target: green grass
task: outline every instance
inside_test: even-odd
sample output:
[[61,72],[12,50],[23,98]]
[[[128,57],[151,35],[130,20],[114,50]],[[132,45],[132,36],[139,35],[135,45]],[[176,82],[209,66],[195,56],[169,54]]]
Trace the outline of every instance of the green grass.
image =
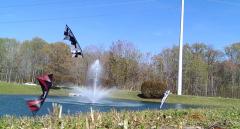
[[18,129],[19,127],[28,129],[32,128],[37,129],[47,128],[50,129],[54,128],[79,129],[96,129],[94,128],[103,129],[122,129],[127,126],[130,129],[162,129],[160,128],[169,129],[178,129],[190,127],[195,127],[194,129],[197,127],[201,129],[210,127],[214,125],[222,128],[231,129],[240,129],[240,108],[231,108],[227,109],[219,109],[215,110],[211,109],[203,109],[165,110],[166,111],[158,110],[132,111],[125,111],[119,112],[115,111],[107,112],[96,112],[92,113],[78,114],[73,116],[65,115],[59,119],[57,114],[51,114],[46,116],[28,117],[20,117],[20,118],[9,116],[0,117],[0,128],[9,128]]
[[[218,107],[240,107],[240,99],[234,99],[218,97],[209,97],[193,96],[183,95],[181,96],[170,94],[167,99],[167,102],[170,103],[190,104],[197,105],[215,106]],[[142,101],[156,102],[160,102],[160,99],[146,99],[138,97],[138,94],[140,94],[140,92],[134,91],[127,91],[121,90],[123,91],[117,91],[112,94],[112,98],[121,99],[135,100]]]
[[[0,94],[13,94],[30,95],[40,95],[42,92],[41,87],[37,85],[38,86],[34,86],[24,85],[14,83],[0,82]],[[69,94],[68,93],[68,91],[63,89],[51,89],[49,93],[49,95],[57,96],[61,96]]]

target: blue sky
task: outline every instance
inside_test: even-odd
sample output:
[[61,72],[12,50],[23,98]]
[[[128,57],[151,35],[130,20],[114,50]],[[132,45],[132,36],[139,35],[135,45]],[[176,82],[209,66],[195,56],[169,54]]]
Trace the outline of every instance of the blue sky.
[[[0,7],[0,37],[16,38],[18,41],[29,40],[37,36],[42,38],[49,42],[63,41],[63,31],[66,23],[69,25],[83,48],[89,46],[94,45],[106,48],[110,46],[112,42],[119,40],[125,40],[133,43],[139,49],[144,52],[159,53],[162,49],[171,47],[178,44],[180,27],[180,22],[181,0],[96,0],[20,0],[2,0]],[[240,41],[240,9],[240,0],[185,0],[185,19],[184,43],[204,42],[217,49],[222,49],[231,43]]]

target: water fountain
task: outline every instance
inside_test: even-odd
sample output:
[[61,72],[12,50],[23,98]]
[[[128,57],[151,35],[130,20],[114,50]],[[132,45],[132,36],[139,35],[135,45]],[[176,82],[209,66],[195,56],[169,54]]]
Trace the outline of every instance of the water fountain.
[[74,91],[79,94],[82,98],[86,98],[90,103],[99,103],[101,99],[102,99],[106,97],[110,94],[111,89],[107,89],[103,88],[100,81],[100,77],[102,76],[103,69],[99,61],[100,60],[96,60],[90,67],[88,71],[87,80],[87,86],[83,87],[84,88],[80,88],[78,87],[74,88]]
[[[74,88],[73,92],[80,96],[76,97],[56,96],[49,96],[46,100],[44,105],[38,113],[40,115],[49,114],[48,109],[52,107],[52,103],[57,103],[62,105],[62,113],[67,114],[73,114],[81,112],[93,112],[93,109],[99,111],[110,111],[114,109],[118,111],[123,110],[134,110],[159,109],[159,103],[147,102],[128,100],[115,99],[107,98],[112,90],[113,89],[105,89],[101,86],[100,79],[102,75],[103,70],[99,61],[100,60],[96,60],[89,69],[88,74],[88,84],[82,88],[78,87]],[[8,114],[21,116],[24,115],[31,115],[29,111],[26,107],[26,100],[32,99],[36,97],[31,95],[0,95],[0,103],[4,103],[4,105],[0,107],[0,116],[3,115]],[[171,108],[175,109],[192,108],[196,108],[197,106],[186,105],[180,104],[165,104],[161,109],[167,109]],[[164,100],[163,98],[162,105],[167,97],[166,95]]]

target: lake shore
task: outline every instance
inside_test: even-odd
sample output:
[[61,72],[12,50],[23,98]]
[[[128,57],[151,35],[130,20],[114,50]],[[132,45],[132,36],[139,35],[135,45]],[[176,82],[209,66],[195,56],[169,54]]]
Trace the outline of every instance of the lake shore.
[[[0,117],[0,128],[4,128],[9,127],[16,128],[20,126],[24,128],[62,128],[60,127],[69,128],[123,128],[123,126],[128,126],[128,128],[167,128],[171,129],[178,128],[207,128],[211,126],[218,126],[224,128],[240,128],[240,99],[235,99],[215,97],[210,97],[188,96],[184,95],[180,96],[170,94],[167,100],[167,103],[175,103],[210,106],[209,108],[195,109],[182,109],[156,110],[134,111],[126,111],[118,112],[114,111],[108,112],[96,112],[93,114],[89,113],[85,113],[73,115],[65,115],[61,118],[56,117],[57,115],[51,114],[44,116],[38,116],[33,119],[32,117],[22,117],[4,116]],[[21,85],[12,83],[0,82],[0,94],[12,94],[33,95],[37,95],[41,94],[41,89],[37,86],[33,86]],[[117,99],[122,99],[142,101],[155,102],[160,102],[160,99],[146,99],[138,97],[139,91],[134,91],[116,90],[112,92],[111,97]],[[72,91],[66,89],[51,89],[50,94],[52,96],[68,96],[68,93]]]
[[[184,95],[180,96],[172,94],[170,94],[166,102],[169,103],[191,104],[194,105],[201,105],[217,107],[226,107],[224,108],[231,107],[240,107],[240,99],[225,98],[219,97],[206,97],[196,96]],[[41,90],[40,86],[34,86],[22,85],[14,83],[0,82],[0,94],[9,94],[28,95],[39,95],[41,94]],[[137,95],[141,93],[140,91],[115,90],[114,89],[111,93],[110,98],[119,99],[123,99],[141,101],[155,102],[159,102],[162,100],[158,99],[149,99],[141,98]],[[54,96],[68,96],[70,92],[73,92],[69,89],[65,89],[61,88],[62,89],[51,89],[49,93],[49,95]]]

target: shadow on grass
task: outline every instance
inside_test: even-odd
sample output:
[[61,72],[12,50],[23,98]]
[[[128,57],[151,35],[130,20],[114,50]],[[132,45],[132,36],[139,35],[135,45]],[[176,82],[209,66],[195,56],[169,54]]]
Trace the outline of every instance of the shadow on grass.
[[147,97],[145,96],[141,93],[137,95],[139,97],[143,99],[161,99],[165,96],[163,95],[159,96],[161,97]]

